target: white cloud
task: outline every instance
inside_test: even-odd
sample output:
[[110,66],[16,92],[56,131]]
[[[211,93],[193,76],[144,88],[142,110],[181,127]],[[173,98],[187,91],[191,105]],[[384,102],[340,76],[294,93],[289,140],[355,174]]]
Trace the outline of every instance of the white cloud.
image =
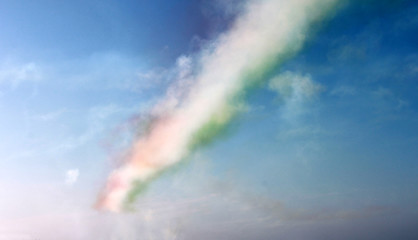
[[79,169],[69,169],[71,170],[67,170],[65,179],[65,183],[70,186],[74,185],[77,181],[79,176]]
[[297,73],[287,71],[270,80],[269,84],[269,88],[277,92],[279,96],[284,98],[288,100],[299,101],[306,100],[315,96],[321,91],[323,87],[319,84],[313,81],[310,75],[304,75]]

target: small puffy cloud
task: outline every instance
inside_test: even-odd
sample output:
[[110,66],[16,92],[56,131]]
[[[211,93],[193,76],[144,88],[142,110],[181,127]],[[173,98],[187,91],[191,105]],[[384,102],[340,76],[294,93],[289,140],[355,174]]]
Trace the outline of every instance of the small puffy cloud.
[[295,117],[299,116],[306,111],[305,105],[311,100],[315,98],[323,89],[321,85],[313,80],[309,74],[301,75],[303,74],[287,71],[277,76],[272,78],[269,83],[269,89],[276,92],[278,95],[278,99],[285,105],[282,109],[283,117],[288,120],[291,121],[295,120]]
[[67,170],[66,174],[65,183],[70,186],[74,184],[75,184],[78,179],[79,175],[79,169],[69,169],[71,170]]
[[269,83],[269,89],[274,91],[278,93],[280,98],[282,98],[287,101],[301,101],[309,99],[317,95],[321,91],[323,87],[319,84],[313,81],[310,75],[304,75],[297,73],[287,71],[271,79]]

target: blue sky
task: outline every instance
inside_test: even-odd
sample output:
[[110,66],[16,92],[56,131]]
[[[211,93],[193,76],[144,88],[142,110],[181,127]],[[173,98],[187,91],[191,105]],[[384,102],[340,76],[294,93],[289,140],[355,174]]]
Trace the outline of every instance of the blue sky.
[[[0,236],[29,236],[42,239],[346,239],[414,239],[418,233],[414,227],[418,222],[418,93],[418,17],[418,4],[413,1],[355,1],[341,3],[328,17],[312,26],[303,47],[296,55],[274,68],[259,87],[248,92],[244,111],[228,125],[226,133],[210,144],[192,153],[185,164],[157,179],[135,203],[136,212],[125,214],[111,214],[94,210],[92,206],[109,173],[138,131],[138,120],[155,105],[173,81],[176,63],[181,56],[197,54],[209,42],[229,30],[231,23],[242,14],[243,1],[162,1],[36,1],[4,1],[0,4]],[[58,230],[53,233],[49,231],[51,223]]]

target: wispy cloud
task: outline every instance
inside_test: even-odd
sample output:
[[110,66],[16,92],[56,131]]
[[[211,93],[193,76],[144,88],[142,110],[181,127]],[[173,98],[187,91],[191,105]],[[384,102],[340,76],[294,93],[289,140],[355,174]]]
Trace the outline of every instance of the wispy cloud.
[[21,83],[26,82],[36,82],[40,81],[43,77],[42,71],[38,65],[32,62],[21,64],[16,64],[7,62],[0,65],[0,84],[5,85],[5,84],[9,85],[13,88],[18,87]]
[[344,97],[345,96],[351,96],[356,94],[357,93],[357,89],[355,87],[346,85],[342,85],[344,86],[339,86],[331,90],[330,93],[332,95]]
[[[137,106],[121,106],[114,104],[107,105],[103,105],[97,106],[92,107],[79,116],[85,116],[84,122],[84,126],[85,130],[81,134],[71,136],[67,138],[60,142],[56,143],[50,148],[48,152],[55,154],[61,154],[67,152],[72,151],[78,148],[87,146],[88,143],[95,141],[99,141],[105,138],[105,133],[109,132],[108,130],[109,126],[118,126],[114,119],[118,119],[123,120],[134,113],[138,111],[139,107]],[[77,114],[78,111],[73,111],[73,114]]]
[[275,91],[278,95],[278,99],[284,103],[283,110],[283,115],[286,119],[291,120],[295,120],[295,117],[300,116],[304,111],[307,103],[319,95],[319,93],[325,88],[314,81],[310,75],[304,75],[297,73],[287,71],[278,75],[270,80],[269,85],[269,89]]
[[60,109],[58,110],[49,112],[40,114],[36,114],[30,117],[33,119],[38,121],[42,121],[46,122],[56,120],[64,114],[68,112],[68,110],[66,109]]
[[154,90],[163,86],[172,78],[172,70],[160,67],[149,68],[143,60],[116,52],[98,52],[85,57],[66,59],[58,59],[54,61],[41,60],[35,61],[28,61],[25,63],[21,63],[14,61],[0,59],[0,85],[9,86],[14,89],[24,83],[37,83],[40,91],[47,87],[70,89],[92,90],[97,91],[114,90],[130,92],[142,92],[145,90]]

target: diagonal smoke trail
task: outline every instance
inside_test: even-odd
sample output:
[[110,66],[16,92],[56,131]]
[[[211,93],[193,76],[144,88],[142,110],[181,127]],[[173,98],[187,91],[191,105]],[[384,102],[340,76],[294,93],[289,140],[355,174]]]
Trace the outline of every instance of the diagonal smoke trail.
[[[98,207],[112,211],[121,211],[128,199],[133,196],[131,192],[136,184],[145,184],[165,169],[177,163],[188,155],[190,151],[211,138],[215,137],[217,132],[233,117],[237,110],[233,103],[245,88],[261,80],[266,73],[298,51],[304,42],[309,27],[314,22],[319,20],[335,6],[336,0],[256,0],[248,2],[245,13],[238,17],[233,27],[210,44],[201,52],[196,63],[196,71],[192,74],[181,74],[179,82],[155,108],[152,114],[159,117],[153,118],[148,132],[136,140],[131,150],[131,155],[124,165],[112,172],[98,201]],[[187,63],[187,59],[183,59],[183,64]]]

